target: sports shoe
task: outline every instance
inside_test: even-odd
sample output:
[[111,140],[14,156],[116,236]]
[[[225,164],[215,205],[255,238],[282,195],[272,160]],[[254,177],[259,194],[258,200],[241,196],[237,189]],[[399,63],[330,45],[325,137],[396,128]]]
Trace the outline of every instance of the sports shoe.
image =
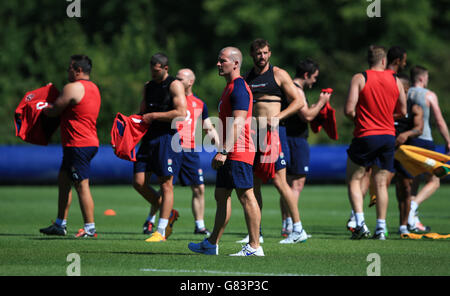
[[199,234],[203,235],[210,236],[211,233],[210,232],[207,228],[204,228],[200,229],[196,227],[195,226],[194,234]]
[[84,230],[86,229],[79,229],[78,233],[74,236],[77,238],[97,238],[97,234],[94,229],[94,232],[88,232]]
[[60,226],[55,223],[54,223],[48,227],[40,229],[39,231],[44,234],[49,235],[56,235],[63,236],[67,235],[67,228],[64,226]]
[[419,221],[417,221],[415,225],[415,228],[422,232],[429,232],[431,231],[431,227],[430,226],[426,226],[424,225]]
[[293,231],[286,239],[280,241],[279,243],[282,244],[287,244],[302,243],[306,241],[308,237],[304,229],[300,232]]
[[162,234],[157,231],[153,232],[151,236],[144,241],[148,242],[159,242],[166,241],[166,239]]
[[178,219],[179,215],[179,213],[177,210],[173,209],[170,214],[168,224],[165,230],[165,237],[166,239],[171,235],[173,230],[173,226],[174,222]]
[[145,234],[149,235],[153,233],[154,229],[154,224],[149,221],[146,221],[143,226],[143,234]]
[[353,233],[355,231],[356,227],[356,220],[351,218],[349,218],[349,220],[347,222],[347,229],[351,232]]
[[[249,236],[247,233],[247,236],[243,239],[235,242],[238,243],[245,244],[249,243]],[[264,243],[263,235],[261,234],[259,238],[259,243]]]
[[263,250],[261,246],[260,245],[257,249],[253,249],[248,243],[242,247],[241,251],[238,251],[240,252],[233,254],[228,255],[230,256],[265,256]]
[[374,232],[376,233],[372,236],[372,239],[381,240],[386,240],[386,232],[382,229],[378,229]]
[[361,226],[357,226],[352,234],[351,239],[354,240],[364,238],[369,238],[370,236],[370,232],[367,226],[363,223]]
[[287,238],[292,231],[291,229],[283,228],[282,228],[281,232],[281,236]]
[[218,255],[219,246],[218,245],[214,245],[209,242],[207,238],[205,238],[202,242],[198,243],[192,243],[192,242],[188,244],[188,248],[192,251],[194,252],[203,254],[208,255]]

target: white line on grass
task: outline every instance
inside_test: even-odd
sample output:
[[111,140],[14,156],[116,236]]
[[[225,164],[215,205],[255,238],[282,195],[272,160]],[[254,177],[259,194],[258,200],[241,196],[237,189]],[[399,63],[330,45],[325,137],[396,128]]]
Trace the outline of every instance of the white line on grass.
[[314,276],[312,275],[301,274],[287,273],[283,273],[277,274],[273,273],[269,273],[247,272],[233,272],[227,271],[205,270],[195,270],[173,269],[161,269],[145,268],[141,268],[140,271],[145,272],[157,272],[178,273],[201,273],[214,274],[235,275],[240,275],[269,276]]

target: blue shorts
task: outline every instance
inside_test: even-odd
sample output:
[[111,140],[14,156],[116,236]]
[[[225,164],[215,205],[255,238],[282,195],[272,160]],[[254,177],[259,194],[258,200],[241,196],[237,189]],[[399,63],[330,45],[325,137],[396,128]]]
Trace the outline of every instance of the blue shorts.
[[203,171],[200,166],[200,156],[199,152],[192,151],[188,152],[182,151],[181,165],[175,175],[174,182],[175,183],[178,176],[181,185],[184,186],[199,185],[204,184],[204,180]]
[[220,167],[217,171],[216,183],[216,187],[219,188],[234,189],[232,188],[240,189],[244,189],[253,188],[253,169],[252,165],[240,161],[226,160],[224,166]]
[[96,154],[98,150],[98,147],[63,147],[63,158],[60,170],[64,170],[68,171],[71,177],[72,181],[79,182],[85,179],[89,179],[90,173],[90,163],[93,158]]
[[436,147],[434,142],[429,140],[425,140],[417,138],[411,138],[413,139],[409,139],[407,144],[410,145],[433,151],[436,151]]
[[306,138],[300,137],[289,137],[288,135],[287,140],[289,148],[289,155],[288,160],[289,158],[287,169],[287,174],[292,175],[307,175],[309,171],[310,155],[310,150],[309,145]]
[[353,139],[351,144],[347,151],[349,158],[355,163],[366,168],[375,165],[382,169],[394,172],[395,137],[391,135],[375,135],[373,136],[368,136]]
[[172,135],[168,134],[165,134],[149,140],[143,140],[136,155],[136,162],[134,162],[134,173],[145,172],[150,172],[154,173],[159,177],[174,176],[179,169],[182,154],[180,152],[176,152],[171,148]]
[[279,157],[275,164],[275,171],[278,171],[286,168],[290,160],[289,159],[289,154],[290,156],[285,126],[279,126],[279,136],[282,152],[281,152]]

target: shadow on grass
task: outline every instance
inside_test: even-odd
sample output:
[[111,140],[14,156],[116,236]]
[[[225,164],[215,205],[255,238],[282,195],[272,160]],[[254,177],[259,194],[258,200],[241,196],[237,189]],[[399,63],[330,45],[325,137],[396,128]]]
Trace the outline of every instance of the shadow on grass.
[[13,236],[24,237],[37,236],[40,234],[24,234],[8,233],[0,233],[0,236]]
[[109,252],[101,251],[83,251],[79,253],[99,254],[106,254],[104,253],[119,255],[166,255],[170,256],[175,255],[189,256],[195,253],[184,253],[156,252],[147,252],[127,251],[113,251]]

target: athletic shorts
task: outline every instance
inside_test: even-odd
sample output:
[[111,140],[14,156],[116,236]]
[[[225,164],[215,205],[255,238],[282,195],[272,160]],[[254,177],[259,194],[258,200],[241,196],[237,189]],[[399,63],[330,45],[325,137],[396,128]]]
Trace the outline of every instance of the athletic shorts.
[[280,156],[278,159],[275,164],[275,171],[278,171],[286,168],[289,162],[289,154],[290,156],[285,126],[279,126],[279,137],[281,145],[282,153],[281,151]]
[[413,138],[408,140],[408,145],[410,145],[433,151],[436,151],[436,147],[434,142],[429,140],[425,140],[417,138]]
[[175,183],[179,177],[180,184],[183,186],[199,185],[204,184],[204,180],[203,171],[200,166],[200,156],[199,152],[192,151],[188,152],[183,150],[182,153],[181,164],[178,171],[175,175],[174,182]]
[[[287,167],[287,163],[288,163],[287,157],[289,156],[289,147],[287,142],[286,129],[284,126],[279,126],[279,132],[278,130],[280,145],[281,143],[281,151],[279,156],[275,163],[275,171],[278,171]],[[261,158],[261,153],[262,152],[258,151],[255,153],[254,164],[255,164],[259,163]],[[257,139],[258,147],[259,145],[259,134]],[[266,142],[265,145],[267,144]]]
[[310,150],[309,145],[306,138],[300,137],[291,137],[287,136],[287,141],[289,148],[289,155],[288,159],[289,159],[287,167],[287,174],[292,175],[307,175],[309,171],[310,155]]
[[217,170],[216,183],[216,188],[223,188],[230,189],[234,188],[239,189],[244,189],[253,188],[253,170],[252,165],[240,161],[226,160],[224,165]]
[[136,162],[134,162],[134,173],[145,172],[150,172],[154,173],[159,177],[174,176],[177,171],[179,171],[179,167],[181,163],[181,152],[176,152],[171,148],[172,135],[167,134],[148,140],[143,140],[136,155]]
[[71,177],[72,181],[79,182],[85,179],[89,179],[90,173],[90,163],[91,161],[98,151],[98,147],[63,147],[63,158],[60,170],[64,170],[68,171]]
[[374,136],[369,136],[357,138],[353,138],[351,145],[347,150],[347,153],[349,157],[354,163],[367,168],[375,165],[382,169],[394,172],[395,137],[391,135],[372,135]]

